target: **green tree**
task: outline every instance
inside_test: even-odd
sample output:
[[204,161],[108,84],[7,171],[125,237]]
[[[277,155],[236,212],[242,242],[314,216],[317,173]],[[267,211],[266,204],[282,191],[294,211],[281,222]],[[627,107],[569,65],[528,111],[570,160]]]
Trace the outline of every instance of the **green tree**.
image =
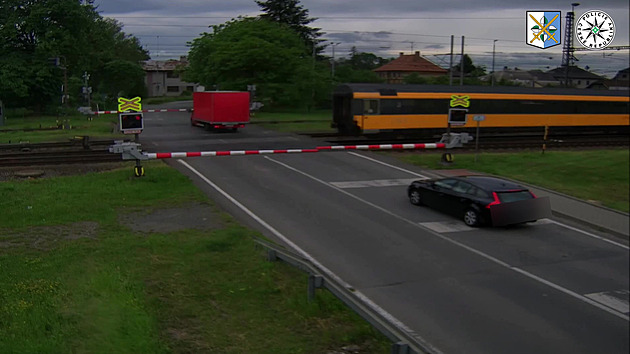
[[[482,76],[486,74],[486,70],[484,66],[475,66],[473,63],[472,59],[466,54],[464,54],[463,62],[464,66],[464,73],[474,77]],[[460,64],[457,64],[454,68],[454,70],[460,72]]]
[[287,26],[257,18],[241,18],[213,27],[213,32],[204,34],[192,42],[189,57],[190,64],[184,73],[184,80],[192,82],[198,82],[208,87],[215,87],[222,89],[245,90],[247,85],[253,84],[257,85],[257,97],[266,99],[266,104],[288,105],[297,102],[303,102],[312,96],[312,90],[318,80],[318,68],[314,64],[308,49],[300,37]]
[[309,48],[316,48],[317,53],[323,52],[323,47],[317,44],[321,42],[319,38],[322,34],[319,28],[310,27],[309,24],[316,20],[316,18],[310,18],[308,14],[308,10],[301,5],[299,0],[255,0],[256,4],[262,9],[263,13],[260,17],[267,20],[287,25],[297,33],[305,42]]
[[372,70],[377,68],[389,62],[390,60],[379,57],[372,53],[360,52],[353,46],[350,51],[350,56],[348,62],[353,69],[358,70]]
[[[5,103],[10,106],[28,106],[40,109],[50,104],[58,105],[60,101],[60,88],[63,82],[64,72],[68,77],[68,82],[78,82],[85,70],[92,73],[94,87],[98,86],[99,74],[106,64],[115,59],[122,59],[130,61],[139,67],[138,60],[148,58],[147,53],[141,49],[137,40],[123,34],[119,24],[112,20],[103,19],[96,10],[92,1],[64,0],[0,0],[0,91]],[[51,65],[49,58],[61,58],[59,66]]]

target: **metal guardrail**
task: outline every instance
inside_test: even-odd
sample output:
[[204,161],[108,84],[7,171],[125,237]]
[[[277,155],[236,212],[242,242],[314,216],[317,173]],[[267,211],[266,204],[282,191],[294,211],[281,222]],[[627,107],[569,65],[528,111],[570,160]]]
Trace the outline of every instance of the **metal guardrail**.
[[309,274],[308,281],[308,296],[309,302],[315,298],[315,290],[324,287],[392,341],[392,354],[426,354],[440,353],[439,351],[405,328],[381,311],[366,301],[353,289],[342,284],[336,279],[328,275],[311,262],[291,252],[265,241],[254,238],[255,242],[267,249],[267,260],[272,261],[280,260]]

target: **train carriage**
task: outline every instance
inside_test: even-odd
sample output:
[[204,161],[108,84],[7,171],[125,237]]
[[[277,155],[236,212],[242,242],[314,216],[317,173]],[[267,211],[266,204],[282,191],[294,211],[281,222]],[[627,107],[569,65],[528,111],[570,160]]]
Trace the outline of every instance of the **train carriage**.
[[337,87],[333,94],[333,125],[343,134],[357,134],[373,132],[439,131],[444,132],[448,122],[448,112],[450,108],[466,109],[468,118],[465,124],[452,127],[455,128],[474,128],[478,122],[473,121],[472,116],[482,115],[486,118],[481,124],[482,129],[492,129],[496,131],[542,127],[564,127],[582,131],[587,131],[596,127],[600,130],[623,132],[628,132],[630,99],[627,91],[612,91],[546,88],[469,86],[402,85],[380,84],[345,84]]

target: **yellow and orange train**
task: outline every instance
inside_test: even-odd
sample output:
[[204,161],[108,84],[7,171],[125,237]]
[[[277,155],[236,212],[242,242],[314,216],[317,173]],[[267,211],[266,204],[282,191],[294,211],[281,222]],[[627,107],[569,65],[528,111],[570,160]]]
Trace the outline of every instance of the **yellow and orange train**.
[[582,127],[584,131],[593,126],[618,128],[625,132],[630,124],[629,117],[630,100],[628,91],[619,91],[576,89],[507,87],[469,86],[396,85],[376,84],[345,84],[337,87],[333,94],[333,125],[343,134],[357,134],[373,132],[382,132],[418,130],[443,130],[447,128],[449,108],[467,109],[467,119],[465,124],[452,127],[455,128],[475,128],[477,123],[471,117],[484,116],[480,126],[485,129],[494,127],[498,130],[539,127]]

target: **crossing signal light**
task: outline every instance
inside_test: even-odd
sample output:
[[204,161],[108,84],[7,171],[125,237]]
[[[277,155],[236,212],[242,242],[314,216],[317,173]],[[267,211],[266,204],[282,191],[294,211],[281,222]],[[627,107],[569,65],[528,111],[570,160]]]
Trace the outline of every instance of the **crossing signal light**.
[[467,114],[468,110],[466,109],[450,108],[448,114],[448,123],[452,125],[465,125],[467,121]]
[[138,112],[128,112],[124,113],[119,113],[119,121],[120,131],[125,134],[137,134],[141,133],[144,127],[143,124],[143,114]]

